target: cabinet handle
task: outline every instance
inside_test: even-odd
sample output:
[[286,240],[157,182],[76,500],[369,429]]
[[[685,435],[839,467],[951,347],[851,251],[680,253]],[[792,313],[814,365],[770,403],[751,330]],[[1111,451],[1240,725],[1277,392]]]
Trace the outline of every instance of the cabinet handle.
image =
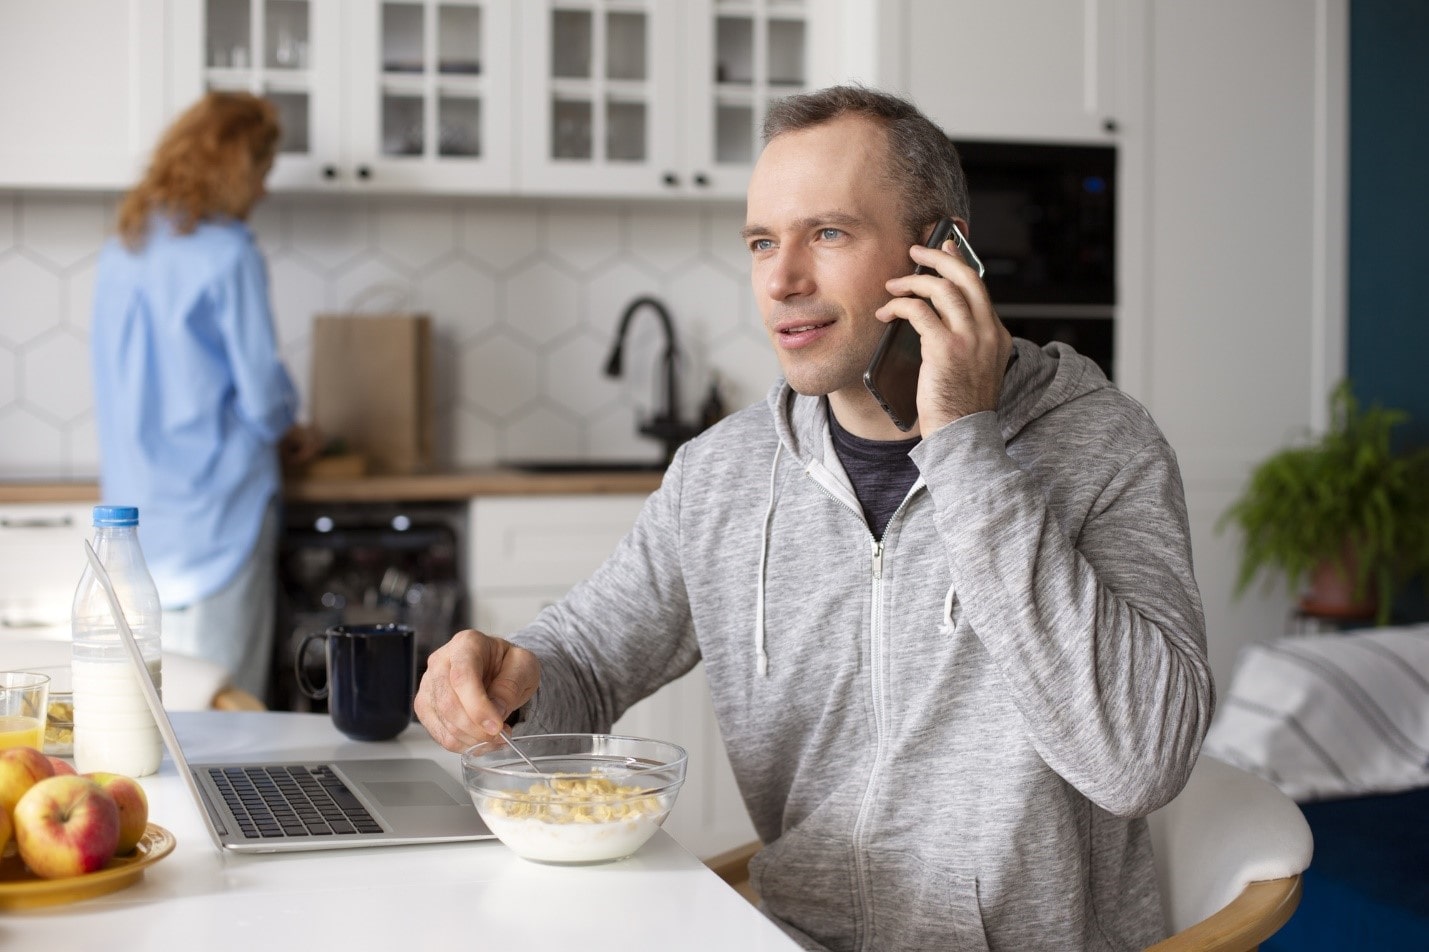
[[47,518],[39,517],[26,519],[22,518],[17,519],[6,517],[0,518],[0,529],[60,529],[72,527],[75,523],[69,516],[54,518]]
[[8,617],[0,618],[0,629],[13,630],[36,630],[55,627],[55,623],[36,619],[12,619]]
[[372,175],[371,169],[367,166],[363,165],[357,167],[357,177],[363,180],[367,180],[371,179]]
[[322,169],[322,175],[325,180],[335,180],[338,176],[338,171],[336,167],[332,165],[325,165]]
[[1102,126],[1104,131],[1108,133],[1116,133],[1119,128],[1117,121],[1111,118],[1107,118],[1103,120]]
[[694,175],[693,180],[695,185],[702,187],[709,185],[710,180],[707,174],[701,172]]
[[666,172],[662,177],[663,183],[668,186],[677,186],[679,182],[678,176],[671,172]]

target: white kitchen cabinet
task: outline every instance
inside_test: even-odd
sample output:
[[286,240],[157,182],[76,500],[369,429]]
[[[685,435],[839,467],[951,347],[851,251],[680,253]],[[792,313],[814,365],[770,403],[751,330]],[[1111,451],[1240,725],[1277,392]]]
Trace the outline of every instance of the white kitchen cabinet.
[[1123,0],[881,0],[877,28],[885,32],[874,70],[878,84],[906,93],[953,138],[1082,142],[1105,142],[1118,126],[1117,71],[1123,57],[1119,32]]
[[769,100],[800,90],[811,82],[809,51],[812,19],[819,5],[801,0],[692,0],[679,4],[656,0],[532,0],[521,5],[521,157],[518,187],[530,193],[650,196],[655,195],[742,197],[759,144],[759,130]]
[[511,188],[512,20],[510,0],[170,0],[171,110],[177,112],[208,89],[246,90],[272,98],[281,112],[283,131],[279,157],[269,181],[271,189],[320,189],[395,192],[506,192]]
[[56,503],[13,503],[0,505],[0,669],[4,669],[4,638],[68,637],[71,605],[78,582],[86,563],[83,543],[91,534],[92,506],[88,504]]
[[560,599],[575,583],[593,574],[633,525],[646,497],[640,494],[585,494],[540,496],[480,497],[472,502],[469,518],[470,547],[468,588],[472,597],[474,626],[493,634],[504,634],[529,622],[539,609]]
[[[642,495],[574,495],[529,497],[481,497],[471,502],[469,576],[474,628],[502,636],[531,621],[542,608],[560,599],[571,587],[598,568],[635,521],[646,497]],[[664,827],[696,855],[708,857],[756,838],[739,794],[715,721],[702,665],[633,707],[612,728],[617,733],[657,737],[683,746],[689,757],[687,781]]]
[[0,149],[0,188],[127,188],[137,180],[164,120],[163,69],[163,0],[44,0],[0,0]]

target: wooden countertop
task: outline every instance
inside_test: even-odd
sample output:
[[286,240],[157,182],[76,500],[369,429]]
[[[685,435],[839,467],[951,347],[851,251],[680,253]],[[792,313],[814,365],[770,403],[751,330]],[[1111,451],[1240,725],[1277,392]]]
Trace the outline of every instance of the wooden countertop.
[[[314,502],[458,501],[483,496],[568,494],[649,493],[658,488],[663,473],[650,471],[619,472],[599,471],[577,471],[554,473],[534,473],[495,467],[416,475],[375,475],[351,478],[311,479],[289,479],[285,484],[284,498],[294,501]],[[99,502],[98,484],[92,481],[36,481],[0,482],[0,503],[46,503]]]

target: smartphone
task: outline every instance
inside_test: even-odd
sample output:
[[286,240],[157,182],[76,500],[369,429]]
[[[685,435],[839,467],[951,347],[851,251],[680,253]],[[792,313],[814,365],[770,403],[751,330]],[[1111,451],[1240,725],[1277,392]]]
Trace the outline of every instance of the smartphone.
[[[863,377],[865,386],[899,429],[906,432],[912,428],[917,418],[916,396],[921,357],[921,346],[918,333],[906,319],[894,319],[887,327]],[[961,231],[949,217],[938,220],[926,244],[927,248],[940,248],[949,237],[953,240],[965,262],[982,278],[984,267]],[[920,265],[914,269],[914,274],[926,274],[931,270]]]

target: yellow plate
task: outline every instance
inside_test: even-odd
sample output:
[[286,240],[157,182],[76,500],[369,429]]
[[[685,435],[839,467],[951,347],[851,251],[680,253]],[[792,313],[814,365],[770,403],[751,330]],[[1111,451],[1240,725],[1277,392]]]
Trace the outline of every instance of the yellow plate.
[[0,911],[11,911],[80,901],[120,890],[138,881],[146,868],[171,853],[177,843],[170,831],[150,822],[133,853],[112,858],[104,868],[84,875],[50,880],[38,878],[25,868],[17,854],[0,861]]

